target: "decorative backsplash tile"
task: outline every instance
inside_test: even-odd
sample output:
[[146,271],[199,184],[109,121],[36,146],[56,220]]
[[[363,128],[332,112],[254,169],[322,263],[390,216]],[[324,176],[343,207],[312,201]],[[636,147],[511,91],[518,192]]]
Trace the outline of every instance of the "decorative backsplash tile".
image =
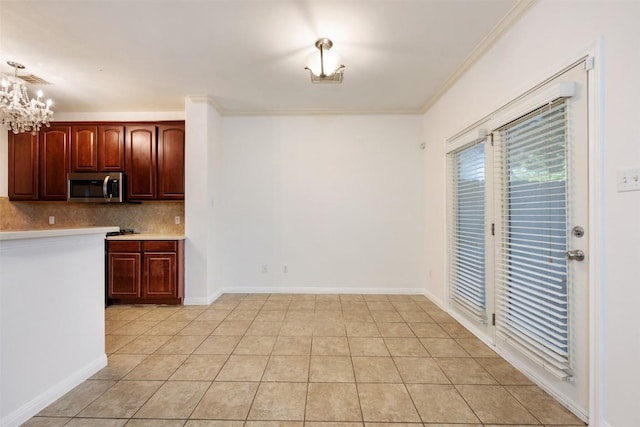
[[[149,202],[138,204],[123,203],[119,204],[91,204],[60,202],[10,202],[7,197],[0,197],[0,231],[32,230],[41,229],[86,227],[91,226],[118,226],[122,228],[131,228],[140,233],[173,234],[184,234],[184,202]],[[49,216],[55,217],[55,225],[49,225]],[[175,225],[175,216],[180,216],[180,225]]]

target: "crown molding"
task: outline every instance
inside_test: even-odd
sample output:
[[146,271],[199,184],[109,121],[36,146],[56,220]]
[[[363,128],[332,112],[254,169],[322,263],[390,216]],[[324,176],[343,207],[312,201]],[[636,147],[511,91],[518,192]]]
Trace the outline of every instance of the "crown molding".
[[206,95],[187,95],[184,100],[194,103],[205,103],[215,109],[218,113],[222,115],[225,113],[225,109],[216,102],[214,98]]
[[225,110],[221,114],[224,116],[299,116],[322,115],[418,115],[423,114],[421,108],[415,109],[404,109],[376,110],[354,109],[303,109],[281,110],[259,110],[251,111]]
[[484,54],[490,50],[493,45],[525,15],[536,2],[538,0],[518,0],[518,1],[475,48],[458,69],[452,74],[449,77],[435,94],[428,99],[420,111],[424,113],[432,106],[484,55]]

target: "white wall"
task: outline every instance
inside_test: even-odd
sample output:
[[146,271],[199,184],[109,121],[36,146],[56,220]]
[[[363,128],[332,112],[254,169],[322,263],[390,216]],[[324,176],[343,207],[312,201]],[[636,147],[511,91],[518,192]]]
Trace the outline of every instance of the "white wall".
[[635,388],[640,381],[640,323],[636,314],[640,293],[637,279],[640,275],[640,192],[619,194],[616,190],[616,170],[630,167],[640,167],[640,131],[636,104],[640,94],[640,30],[637,19],[640,15],[640,3],[635,1],[609,1],[587,2],[541,0],[425,114],[424,133],[427,146],[425,161],[425,177],[427,208],[425,218],[427,242],[426,256],[427,292],[443,302],[445,293],[445,167],[444,140],[514,98],[580,57],[601,40],[601,56],[597,58],[602,85],[599,89],[604,102],[599,124],[604,132],[594,171],[603,192],[596,195],[603,226],[598,230],[591,230],[591,236],[602,242],[599,258],[590,260],[600,267],[599,275],[594,278],[602,297],[598,302],[602,317],[601,327],[602,377],[594,380],[601,382],[600,407],[602,411],[592,425],[624,427],[640,424]]
[[[259,290],[331,292],[421,292],[424,286],[424,214],[421,116],[344,116],[323,115],[311,116],[225,117],[223,121],[223,162],[216,166],[222,168],[220,178],[220,216],[214,217],[219,224],[217,268],[224,288],[239,291]],[[262,265],[267,265],[267,273],[262,272]],[[282,272],[285,264],[289,273]]]
[[214,220],[214,215],[218,202],[215,196],[215,180],[218,158],[217,154],[220,146],[221,118],[206,97],[188,97],[185,103],[186,122],[185,183],[185,233],[187,237],[185,252],[185,304],[208,304],[217,297],[220,287],[216,275],[214,259],[214,245],[220,244],[214,233],[217,224]]
[[104,337],[104,234],[117,228],[101,227],[97,228],[70,231],[62,230],[27,233],[16,232],[0,233],[0,426],[18,426],[102,368],[107,364]]
[[221,213],[223,206],[222,192],[225,182],[222,176],[223,166],[225,160],[223,138],[223,119],[216,109],[209,105],[207,111],[208,141],[209,146],[208,151],[207,166],[208,174],[207,178],[210,201],[210,208],[207,220],[209,224],[207,236],[207,240],[209,247],[207,259],[207,269],[214,279],[208,281],[207,290],[208,300],[212,301],[222,292],[224,285],[218,260],[223,259],[226,248],[226,243],[221,237],[226,225],[221,217]]

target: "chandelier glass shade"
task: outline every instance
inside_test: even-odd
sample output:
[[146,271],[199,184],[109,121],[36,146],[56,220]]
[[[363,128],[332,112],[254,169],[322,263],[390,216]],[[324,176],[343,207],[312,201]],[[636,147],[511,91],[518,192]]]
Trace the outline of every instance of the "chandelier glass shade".
[[50,108],[52,104],[52,100],[43,101],[43,95],[42,91],[38,91],[35,98],[30,98],[27,91],[26,84],[23,80],[18,77],[17,73],[19,69],[24,69],[23,65],[10,61],[7,64],[14,68],[14,76],[7,76],[3,77],[0,83],[0,123],[6,126],[15,133],[30,132],[34,134],[38,132],[42,126],[49,126],[49,122],[52,118],[53,112]]
[[305,69],[309,70],[312,83],[341,83],[343,78],[343,73],[345,66],[340,64],[340,58],[335,51],[329,51],[334,44],[329,38],[321,38],[316,41],[315,45],[319,52],[313,52],[307,59]]

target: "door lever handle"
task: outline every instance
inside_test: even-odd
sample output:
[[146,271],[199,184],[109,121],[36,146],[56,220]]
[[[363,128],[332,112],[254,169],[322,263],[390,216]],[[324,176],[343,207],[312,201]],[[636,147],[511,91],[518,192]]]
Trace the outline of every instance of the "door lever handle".
[[583,251],[581,250],[568,250],[570,251],[566,251],[565,255],[568,260],[582,261],[585,259],[585,255]]

